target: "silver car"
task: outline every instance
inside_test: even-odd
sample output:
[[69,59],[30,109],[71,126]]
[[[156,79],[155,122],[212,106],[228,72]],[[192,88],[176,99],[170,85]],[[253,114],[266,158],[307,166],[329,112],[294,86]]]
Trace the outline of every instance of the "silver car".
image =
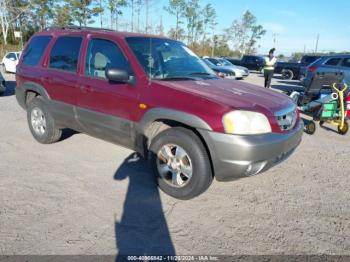
[[233,69],[237,75],[241,76],[241,78],[244,78],[248,76],[249,75],[249,71],[247,68],[240,66],[235,65],[233,64],[229,61],[223,58],[209,57],[204,58],[208,60],[212,63],[217,66],[220,66],[229,69]]

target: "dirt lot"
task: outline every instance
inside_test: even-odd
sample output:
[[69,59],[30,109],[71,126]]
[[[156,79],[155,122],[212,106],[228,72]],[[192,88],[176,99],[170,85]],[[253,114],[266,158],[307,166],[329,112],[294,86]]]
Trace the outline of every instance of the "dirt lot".
[[[51,145],[41,145],[34,141],[28,129],[25,112],[17,105],[14,93],[14,82],[8,82],[8,91],[0,100],[0,254],[115,254],[119,251],[124,254],[213,254],[220,255],[243,254],[350,254],[350,189],[349,168],[350,142],[349,135],[341,136],[330,130],[320,128],[314,136],[304,135],[302,143],[293,156],[284,163],[261,175],[228,183],[215,182],[206,193],[191,201],[178,201],[157,190],[143,162],[132,158],[133,151],[81,134],[66,131],[64,141]],[[280,89],[295,88],[294,82],[286,82],[274,79],[273,86]],[[252,74],[247,81],[262,85],[264,79]],[[5,75],[7,80],[14,80],[13,75]]]

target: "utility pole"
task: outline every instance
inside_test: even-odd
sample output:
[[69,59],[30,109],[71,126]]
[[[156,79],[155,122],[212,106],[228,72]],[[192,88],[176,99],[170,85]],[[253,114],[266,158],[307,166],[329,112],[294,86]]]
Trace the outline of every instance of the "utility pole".
[[131,0],[131,32],[135,31],[134,30],[134,0]]
[[146,10],[146,34],[148,33],[149,25],[148,27],[149,23],[149,0],[145,0]]
[[306,45],[304,43],[304,49],[303,53],[305,56],[306,50]]
[[319,38],[319,32],[317,35],[316,42],[315,52],[316,54],[318,50]]
[[100,12],[101,10],[100,15],[100,27],[102,28],[103,27],[102,14],[102,0],[100,0],[99,5],[100,3]]

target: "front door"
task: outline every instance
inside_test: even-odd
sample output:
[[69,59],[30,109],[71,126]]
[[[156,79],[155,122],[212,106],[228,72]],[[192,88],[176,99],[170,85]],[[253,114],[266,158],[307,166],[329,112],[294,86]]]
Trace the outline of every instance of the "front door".
[[79,88],[77,112],[78,118],[85,131],[92,135],[97,136],[128,147],[133,146],[133,132],[134,123],[140,110],[138,106],[139,90],[137,84],[111,82],[106,78],[105,69],[110,68],[125,70],[131,75],[133,74],[130,64],[116,42],[109,40],[91,36],[88,41],[86,52],[84,73],[79,79]]

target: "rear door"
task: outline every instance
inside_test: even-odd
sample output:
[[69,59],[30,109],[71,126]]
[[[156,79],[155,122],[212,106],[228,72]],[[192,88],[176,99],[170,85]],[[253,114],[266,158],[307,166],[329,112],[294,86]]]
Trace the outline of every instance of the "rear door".
[[105,69],[110,68],[119,69],[127,71],[131,75],[133,75],[130,63],[116,41],[102,38],[98,36],[91,35],[88,40],[84,59],[85,63],[83,74],[79,77],[79,88],[77,113],[80,122],[86,132],[91,134],[111,141],[129,147],[133,145],[133,134],[134,122],[140,110],[138,106],[139,96],[139,90],[136,84],[111,82],[106,78]]
[[343,80],[349,87],[350,85],[350,57],[345,57],[341,63],[339,70],[339,74],[343,76]]
[[51,49],[48,57],[46,73],[42,80],[49,95],[52,100],[52,112],[56,120],[66,126],[66,127],[77,128],[77,123],[75,119],[75,113],[74,109],[77,103],[77,90],[78,64],[83,37],[82,35],[66,35],[64,36],[59,36],[54,43]]
[[333,83],[337,83],[342,80],[342,77],[339,71],[339,66],[338,66],[342,60],[342,58],[338,57],[332,57],[334,58],[330,58],[324,62],[324,64],[319,67],[315,73],[312,85],[312,89],[318,89],[330,87]]

